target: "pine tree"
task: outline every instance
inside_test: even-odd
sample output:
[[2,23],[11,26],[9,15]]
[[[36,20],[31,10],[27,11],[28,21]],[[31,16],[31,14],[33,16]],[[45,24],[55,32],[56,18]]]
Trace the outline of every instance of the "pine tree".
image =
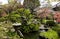
[[39,0],[24,0],[24,7],[27,8],[29,8],[32,12],[33,10],[34,9],[39,6],[40,6],[40,4]]

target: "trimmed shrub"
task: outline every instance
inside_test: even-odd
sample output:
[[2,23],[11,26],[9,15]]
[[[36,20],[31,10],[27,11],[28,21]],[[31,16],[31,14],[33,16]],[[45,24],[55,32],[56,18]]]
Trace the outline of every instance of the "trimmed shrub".
[[54,21],[50,20],[48,21],[46,21],[46,25],[53,27],[51,26],[56,26],[57,25]]
[[58,39],[58,35],[56,31],[50,30],[46,31],[48,32],[42,32],[41,31],[40,36],[47,38],[46,39],[48,38],[49,39]]

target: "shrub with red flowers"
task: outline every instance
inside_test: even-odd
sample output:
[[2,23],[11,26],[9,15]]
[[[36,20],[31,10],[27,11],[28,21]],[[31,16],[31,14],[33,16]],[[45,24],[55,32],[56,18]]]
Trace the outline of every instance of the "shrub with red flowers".
[[60,23],[60,12],[57,11],[56,13],[55,11],[54,18],[56,21],[56,22]]

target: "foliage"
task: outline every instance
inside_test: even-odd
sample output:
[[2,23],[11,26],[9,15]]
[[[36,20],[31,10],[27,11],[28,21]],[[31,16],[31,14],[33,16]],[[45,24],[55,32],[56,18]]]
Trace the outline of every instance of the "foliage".
[[41,31],[40,36],[44,36],[45,38],[52,39],[58,39],[58,35],[56,31],[50,30],[46,31],[48,32],[42,32]]
[[59,24],[51,29],[55,30],[57,32],[58,34],[60,38],[60,24]]
[[39,0],[24,0],[24,7],[27,8],[29,8],[33,13],[33,9],[37,8],[36,7],[40,6],[40,4]]
[[44,24],[46,24],[47,19],[46,21],[46,19],[41,19],[41,22]]
[[7,33],[8,36],[11,37],[13,38],[11,39],[18,39],[16,38],[20,39],[20,38],[17,34],[16,32],[12,32],[10,29]]
[[11,22],[5,23],[1,22],[3,23],[0,23],[0,39],[21,39],[20,36],[19,37],[12,26]]
[[20,15],[14,11],[10,14],[9,15],[8,17],[11,22],[21,22],[19,21],[20,19]]
[[[33,11],[36,7],[40,6],[39,0],[24,0],[24,6],[25,6],[25,8],[23,8],[23,6],[20,3],[17,3],[17,0],[6,5],[2,5],[2,9],[0,9],[0,17],[1,17],[0,19],[0,22],[2,22],[0,23],[0,38],[3,39],[4,37],[7,38],[7,37],[10,38],[11,37],[11,39],[20,39],[20,36],[17,35],[17,33],[14,31],[13,32],[11,31],[12,28],[11,27],[13,26],[11,24],[7,24],[8,23],[4,24],[5,22],[4,21],[11,21],[12,23],[16,23],[16,22],[21,23],[21,26],[19,27],[20,29],[23,33],[29,33],[34,31],[38,31],[40,26],[40,19],[42,19],[42,23],[43,23],[49,26],[54,26],[54,27],[52,27],[53,30],[49,30],[47,32],[42,32],[42,33],[40,33],[40,36],[44,36],[45,38],[48,38],[48,39],[58,39],[58,34],[59,34],[60,37],[60,26],[57,25],[54,21],[52,21],[53,17],[52,17],[52,14],[50,15],[51,12],[49,11],[49,9],[42,9],[42,12],[40,13],[40,12],[36,15],[40,17],[40,19],[39,18],[35,18],[36,16],[35,14],[30,14],[33,13]],[[1,14],[5,12],[5,13],[8,13],[8,16],[5,17],[1,17]],[[43,19],[47,17],[47,19],[49,19],[49,20]],[[57,18],[59,18],[59,16],[58,16],[59,14],[57,15]],[[53,30],[55,30],[54,32]],[[26,8],[28,8],[26,9]],[[29,9],[31,9],[29,10]],[[43,13],[41,14],[41,13]],[[55,26],[57,26],[55,27]],[[55,31],[57,31],[55,32]],[[57,33],[59,33],[57,34]],[[31,37],[33,37],[31,36]],[[22,8],[21,8],[22,7]],[[51,19],[51,20],[50,20]],[[57,20],[58,21],[58,20]],[[4,23],[3,22],[4,22]],[[9,23],[9,22],[8,22]],[[2,24],[1,23],[2,23]],[[31,35],[31,34],[30,34]],[[28,37],[27,38],[28,38]]]
[[3,22],[7,20],[7,18],[3,17],[1,17],[0,20],[0,22]]
[[10,21],[15,23],[16,22],[20,22],[22,24],[20,28],[22,29],[19,29],[23,32],[28,33],[28,32],[37,31],[39,30],[40,23],[38,19],[35,18],[35,15],[32,15],[29,9],[21,8],[22,9],[18,9],[10,14],[9,17]]
[[48,20],[50,21],[46,21],[46,25],[51,26],[56,26],[57,24],[52,20]]
[[[40,5],[39,0],[24,0],[25,7],[28,8],[35,8],[39,6]],[[28,4],[28,2],[29,2],[29,3]],[[26,7],[26,5],[27,5],[27,6]]]
[[[9,14],[10,12],[11,14],[11,12],[23,7],[23,5],[21,5],[20,1],[16,0],[7,0],[8,2],[8,4],[6,4],[2,5],[2,9]],[[17,3],[17,1],[18,1],[18,2]]]
[[36,19],[35,19],[34,15],[32,15],[29,9],[20,9],[21,11],[20,15],[21,17],[21,21],[22,25],[21,30],[22,31],[26,33],[39,30],[40,22]]

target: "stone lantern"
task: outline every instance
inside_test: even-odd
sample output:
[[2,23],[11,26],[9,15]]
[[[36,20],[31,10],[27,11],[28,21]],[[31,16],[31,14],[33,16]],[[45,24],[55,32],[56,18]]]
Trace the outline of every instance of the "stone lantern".
[[40,31],[41,32],[45,32],[49,30],[51,28],[49,28],[44,25],[42,25],[39,27]]
[[14,23],[13,26],[15,30],[20,37],[21,38],[23,38],[23,35],[19,28],[21,25],[21,23]]

